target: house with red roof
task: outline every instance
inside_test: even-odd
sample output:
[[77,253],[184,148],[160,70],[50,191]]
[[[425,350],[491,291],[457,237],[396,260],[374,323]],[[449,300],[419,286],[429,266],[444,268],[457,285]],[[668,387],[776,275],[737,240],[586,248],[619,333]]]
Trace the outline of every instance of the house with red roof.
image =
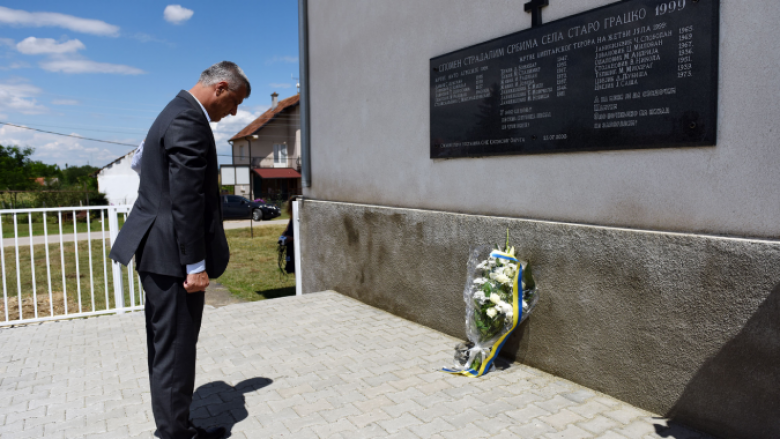
[[235,186],[235,194],[253,199],[262,198],[267,201],[287,198],[292,195],[301,193],[301,162],[300,158],[301,140],[299,94],[278,101],[278,94],[274,92],[272,96],[272,107],[231,138],[229,142],[232,146],[233,165],[250,165],[251,185]]

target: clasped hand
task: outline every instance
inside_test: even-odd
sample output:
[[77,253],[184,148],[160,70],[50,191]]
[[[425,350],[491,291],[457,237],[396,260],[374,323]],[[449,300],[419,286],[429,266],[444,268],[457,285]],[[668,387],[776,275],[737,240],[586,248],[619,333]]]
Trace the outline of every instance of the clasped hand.
[[183,285],[185,289],[188,293],[193,293],[203,291],[205,291],[205,289],[209,284],[209,279],[205,270],[203,272],[191,274],[188,274],[185,281]]

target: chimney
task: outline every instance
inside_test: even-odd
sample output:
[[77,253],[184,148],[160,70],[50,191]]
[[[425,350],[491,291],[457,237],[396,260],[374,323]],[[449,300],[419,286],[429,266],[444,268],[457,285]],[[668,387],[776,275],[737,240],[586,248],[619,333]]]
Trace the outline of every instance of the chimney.
[[278,105],[278,93],[275,92],[271,94],[272,100],[272,104],[271,109],[274,110]]

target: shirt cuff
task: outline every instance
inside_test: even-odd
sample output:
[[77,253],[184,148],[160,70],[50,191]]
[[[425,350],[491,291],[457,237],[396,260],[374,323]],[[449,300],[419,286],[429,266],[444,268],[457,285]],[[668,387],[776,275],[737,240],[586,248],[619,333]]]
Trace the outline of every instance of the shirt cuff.
[[187,264],[186,268],[187,274],[196,274],[205,271],[206,268],[205,259],[197,263],[191,264]]

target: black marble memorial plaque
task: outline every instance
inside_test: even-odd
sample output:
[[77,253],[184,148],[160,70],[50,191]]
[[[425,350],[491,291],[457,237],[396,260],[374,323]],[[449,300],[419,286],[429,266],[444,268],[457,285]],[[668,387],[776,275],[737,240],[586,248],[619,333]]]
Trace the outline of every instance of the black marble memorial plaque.
[[431,158],[462,157],[580,151],[715,145],[717,108],[719,23],[719,0],[628,0],[549,23],[431,59],[430,98],[431,126]]

